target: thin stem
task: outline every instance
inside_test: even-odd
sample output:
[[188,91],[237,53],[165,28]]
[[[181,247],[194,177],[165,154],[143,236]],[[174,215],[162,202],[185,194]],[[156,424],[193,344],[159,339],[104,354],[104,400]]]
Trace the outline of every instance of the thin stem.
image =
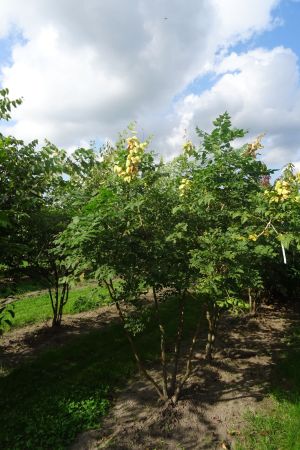
[[58,274],[56,264],[54,264],[54,268],[55,284],[55,300],[54,311],[54,315],[52,324],[53,326],[57,325],[58,306],[59,298],[59,291]]
[[211,360],[212,359],[212,355],[213,347],[215,340],[215,332],[217,319],[217,315],[215,310],[212,312],[208,309],[206,313],[206,317],[208,322],[208,332],[205,356],[207,360]]
[[200,316],[192,339],[188,354],[187,364],[186,367],[186,371],[181,381],[176,388],[175,393],[173,397],[173,403],[176,404],[181,393],[183,387],[186,382],[191,375],[192,371],[192,360],[194,353],[195,349],[195,345],[197,341],[200,332],[202,320],[202,317]]
[[55,312],[53,298],[51,289],[49,286],[48,290],[51,302],[52,312],[53,310],[53,316]]
[[140,371],[145,377],[154,387],[159,396],[163,400],[168,400],[164,395],[163,391],[158,384],[147,371],[144,366],[137,351],[135,344],[130,334],[127,330],[125,326],[125,319],[118,300],[114,294],[114,290],[111,279],[110,282],[104,281],[105,284],[109,292],[111,298],[114,302],[118,311],[119,316],[121,320],[125,334],[129,342],[134,356]]
[[248,293],[249,307],[250,313],[253,313],[253,301],[251,292],[251,288],[249,286],[248,289]]
[[167,375],[166,360],[165,339],[165,330],[161,319],[158,302],[155,286],[153,286],[153,299],[154,297],[156,315],[159,327],[160,333],[161,358],[162,367],[163,381],[163,393],[166,398],[168,394],[167,383]]
[[174,393],[176,386],[176,382],[178,370],[178,365],[179,361],[181,344],[182,340],[184,321],[185,300],[186,298],[186,291],[185,289],[182,295],[180,295],[179,302],[179,319],[177,331],[177,335],[175,343],[174,354],[174,364],[172,376],[171,386],[170,390],[172,395]]
[[58,319],[57,318],[58,325],[60,325],[62,320],[63,310],[63,308],[67,302],[68,298],[69,288],[68,283],[64,283],[60,298],[59,310]]

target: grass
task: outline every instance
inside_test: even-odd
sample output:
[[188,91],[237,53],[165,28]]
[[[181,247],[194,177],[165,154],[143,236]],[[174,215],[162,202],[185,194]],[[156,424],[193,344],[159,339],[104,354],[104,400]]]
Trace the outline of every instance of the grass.
[[252,414],[247,417],[248,423],[239,444],[238,450],[300,450],[300,326],[294,328],[291,336],[288,342],[288,348],[282,356],[275,370],[273,385],[271,394],[274,404],[274,408],[270,413],[262,414]]
[[[7,450],[62,450],[68,448],[78,433],[97,426],[108,410],[111,399],[116,388],[123,386],[136,369],[129,346],[121,326],[117,324],[112,324],[103,329],[80,336],[76,336],[65,346],[45,352],[31,362],[20,366],[0,379],[0,448]],[[145,329],[135,340],[144,360],[148,363],[158,360],[159,348],[158,330],[152,318]],[[174,336],[177,322],[177,302],[173,299],[162,308],[162,316],[166,324],[167,336]],[[199,305],[191,301],[186,311],[186,319],[185,336],[190,333],[199,313]]]
[[[52,317],[52,310],[49,296],[47,292],[33,296],[26,296],[14,302],[14,307],[15,317],[13,320],[13,328],[35,323],[46,321]],[[89,310],[100,306],[106,303],[107,299],[106,290],[103,288],[88,286],[74,288],[70,292],[69,299],[64,308],[64,314],[72,314]]]

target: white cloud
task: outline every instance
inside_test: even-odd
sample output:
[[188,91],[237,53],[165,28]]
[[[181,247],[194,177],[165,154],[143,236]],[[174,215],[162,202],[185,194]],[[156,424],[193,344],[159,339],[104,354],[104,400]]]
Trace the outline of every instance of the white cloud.
[[265,146],[263,157],[266,162],[279,166],[290,160],[297,160],[300,156],[300,96],[299,73],[296,55],[290,50],[282,47],[278,47],[270,51],[263,49],[256,49],[240,55],[233,53],[227,57],[214,69],[220,77],[213,87],[198,95],[193,94],[186,96],[182,102],[177,105],[176,113],[178,124],[174,129],[169,144],[177,145],[181,140],[186,128],[192,133],[196,125],[204,129],[209,128],[211,121],[217,115],[227,110],[232,117],[234,125],[251,130],[250,137],[266,131]]
[[[227,57],[216,69],[221,77],[212,90],[200,96],[188,96],[177,108],[175,115],[170,112],[173,98],[198,76],[214,66],[216,54],[222,49],[272,27],[275,19],[271,13],[279,0],[188,0],[132,0],[128,3],[121,0],[62,0],[55,2],[48,0],[0,0],[0,36],[7,36],[15,27],[22,32],[25,42],[14,47],[11,66],[2,67],[2,83],[10,89],[12,96],[24,96],[24,103],[13,116],[16,121],[11,130],[17,137],[26,139],[47,138],[62,146],[71,147],[82,141],[114,136],[132,120],[137,120],[147,133],[154,133],[159,136],[156,141],[161,150],[167,152],[162,142],[177,122],[178,126],[167,146],[177,142],[179,130],[197,123],[207,125],[210,118],[226,109],[231,108],[238,122],[250,127],[260,124],[254,105],[258,102],[264,109],[261,113],[267,122],[279,121],[276,109],[286,111],[293,99],[293,88],[289,85],[281,93],[281,82],[272,81],[269,88],[265,76],[273,76],[266,70],[252,75],[248,55]],[[285,81],[287,71],[295,77],[295,62],[291,53],[281,51],[279,64],[265,60],[265,64],[270,65],[277,70],[276,77]],[[286,66],[283,74],[279,76],[283,56]],[[278,152],[284,143],[278,134]],[[266,102],[259,103],[260,89]],[[279,97],[275,103],[273,87]],[[226,72],[240,70],[240,75]],[[257,65],[263,67],[262,56]],[[272,100],[271,107],[267,105],[268,98]],[[244,107],[249,102],[249,114]],[[249,117],[251,122],[243,123]]]
[[216,7],[217,14],[220,25],[220,34],[223,40],[231,40],[233,36],[238,40],[249,38],[253,32],[260,32],[265,29],[273,27],[277,23],[276,16],[274,19],[271,15],[271,11],[279,2],[279,0],[252,0],[252,2],[231,0],[214,0]]

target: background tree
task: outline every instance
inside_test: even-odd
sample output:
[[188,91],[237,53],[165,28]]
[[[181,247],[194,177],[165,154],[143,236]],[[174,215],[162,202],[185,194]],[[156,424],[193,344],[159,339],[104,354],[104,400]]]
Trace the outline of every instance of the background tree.
[[[73,216],[80,208],[93,194],[93,186],[91,181],[97,174],[98,180],[101,175],[101,168],[104,164],[103,155],[93,149],[78,149],[71,155],[47,141],[42,148],[38,148],[38,142],[34,141],[28,144],[9,136],[0,135],[0,183],[1,187],[0,208],[0,239],[1,251],[0,262],[8,275],[12,275],[15,281],[20,277],[25,275],[40,281],[48,287],[53,311],[53,325],[60,325],[63,307],[66,301],[69,287],[64,281],[60,282],[65,272],[60,260],[53,255],[54,239],[68,224]],[[22,100],[9,101],[8,90],[4,89],[0,93],[2,97],[0,108],[2,119],[9,120],[11,107],[16,107]]]

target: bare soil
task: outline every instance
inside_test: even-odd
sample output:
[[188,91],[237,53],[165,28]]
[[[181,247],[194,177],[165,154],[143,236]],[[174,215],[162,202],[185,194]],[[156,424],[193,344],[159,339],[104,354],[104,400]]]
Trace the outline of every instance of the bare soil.
[[[283,340],[294,319],[283,310],[278,311],[271,307],[266,307],[255,317],[232,318],[227,317],[219,331],[219,337],[213,361],[209,363],[204,360],[200,351],[204,346],[203,338],[199,343],[199,350],[194,359],[195,370],[177,406],[163,406],[156,401],[153,389],[147,382],[137,376],[129,382],[126,388],[119,393],[109,414],[104,420],[99,429],[86,432],[79,436],[71,450],[92,450],[101,449],[120,450],[203,449],[233,449],[243,423],[246,412],[272,408],[272,401],[267,394],[271,378],[271,373],[279,353],[283,346]],[[152,375],[158,379],[159,373],[153,370]]]
[[3,335],[0,341],[0,367],[5,368],[11,368],[25,360],[34,357],[41,352],[49,348],[56,348],[62,346],[75,335],[89,332],[94,329],[100,329],[118,318],[118,315],[115,306],[99,307],[93,310],[76,314],[63,315],[62,326],[53,328],[51,320],[36,324],[28,325],[24,327],[13,329]]
[[[137,375],[130,380],[125,388],[117,394],[109,414],[103,421],[97,430],[91,430],[80,435],[70,450],[87,450],[106,449],[117,450],[206,449],[234,449],[235,441],[244,422],[244,416],[247,411],[255,411],[261,408],[272,408],[272,403],[267,394],[270,383],[272,371],[278,355],[284,345],[283,340],[294,320],[299,320],[298,315],[292,315],[287,310],[264,306],[256,317],[247,316],[238,318],[226,317],[220,328],[213,361],[209,363],[202,358],[205,341],[205,334],[200,339],[193,363],[194,371],[177,406],[163,405],[157,402],[155,393],[149,383]],[[74,315],[64,316],[63,326],[58,330],[51,329],[51,321],[42,324],[29,326],[9,332],[1,339],[0,366],[8,368],[36,355],[45,349],[64,345],[72,336],[103,327],[117,319],[116,307],[112,306]],[[153,377],[158,379],[160,375],[159,370],[154,369],[151,373]]]

